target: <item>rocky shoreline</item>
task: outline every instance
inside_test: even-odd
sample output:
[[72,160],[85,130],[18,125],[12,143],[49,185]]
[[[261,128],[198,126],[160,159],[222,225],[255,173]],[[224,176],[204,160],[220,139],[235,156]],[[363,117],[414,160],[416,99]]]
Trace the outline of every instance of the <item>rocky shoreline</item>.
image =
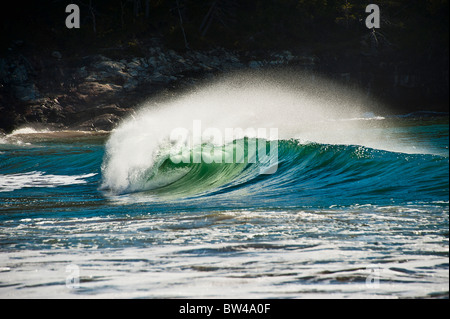
[[[133,112],[140,103],[154,95],[190,87],[209,77],[237,70],[283,67],[290,67],[301,70],[318,72],[339,82],[357,87],[365,93],[398,105],[398,110],[440,110],[445,107],[431,100],[437,96],[439,101],[448,94],[448,68],[439,67],[443,63],[448,65],[448,61],[433,61],[438,64],[431,67],[413,68],[414,61],[400,62],[375,55],[361,53],[354,55],[317,55],[286,50],[269,52],[235,52],[220,48],[204,51],[193,51],[177,52],[165,48],[160,43],[151,43],[144,49],[145,55],[136,56],[108,51],[85,56],[70,57],[58,51],[54,51],[49,54],[20,54],[12,50],[7,57],[0,58],[0,131],[9,132],[19,127],[29,125],[40,125],[56,129],[85,130],[89,131],[110,130],[123,118]],[[434,72],[438,66],[440,72]]]

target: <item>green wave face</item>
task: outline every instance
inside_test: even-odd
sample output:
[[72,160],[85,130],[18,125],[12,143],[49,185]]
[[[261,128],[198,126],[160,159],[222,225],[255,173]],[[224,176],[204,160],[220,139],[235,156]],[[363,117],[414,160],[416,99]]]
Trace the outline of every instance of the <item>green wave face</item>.
[[155,165],[147,171],[144,186],[149,194],[153,194],[159,197],[170,198],[186,197],[200,194],[218,189],[225,185],[232,183],[241,183],[262,174],[266,174],[276,171],[278,160],[278,141],[268,141],[263,139],[249,138],[243,138],[221,146],[215,146],[211,144],[204,144],[192,148],[170,149],[159,155]]
[[168,149],[158,155],[158,161],[142,175],[144,180],[138,183],[140,188],[134,187],[138,193],[144,196],[151,195],[159,199],[168,200],[187,198],[198,198],[204,200],[210,196],[241,202],[251,201],[255,202],[285,201],[289,203],[303,202],[308,203],[316,203],[321,200],[369,202],[383,200],[389,201],[393,199],[408,201],[417,196],[424,199],[446,197],[448,193],[448,157],[426,154],[411,154],[391,152],[354,145],[338,145],[314,143],[303,144],[295,140],[268,141],[263,139],[244,138],[222,146],[212,146],[207,144],[191,149]]

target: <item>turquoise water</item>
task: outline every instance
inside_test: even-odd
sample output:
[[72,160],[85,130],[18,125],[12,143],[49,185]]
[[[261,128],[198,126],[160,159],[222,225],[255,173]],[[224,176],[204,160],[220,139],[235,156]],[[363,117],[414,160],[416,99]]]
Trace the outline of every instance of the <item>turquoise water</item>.
[[[419,118],[413,116],[365,119],[365,129],[389,141],[396,140],[408,152],[403,152],[354,144],[337,144],[301,141],[295,138],[278,140],[277,170],[272,174],[260,174],[257,164],[245,162],[238,164],[173,164],[167,157],[154,161],[137,180],[126,179],[135,185],[116,192],[104,176],[108,173],[108,152],[112,152],[109,133],[22,131],[2,138],[0,146],[0,297],[19,297],[80,298],[93,297],[168,297],[295,298],[340,297],[347,298],[448,297],[448,198],[449,194],[448,115]],[[80,287],[72,287],[66,283],[75,265]]]

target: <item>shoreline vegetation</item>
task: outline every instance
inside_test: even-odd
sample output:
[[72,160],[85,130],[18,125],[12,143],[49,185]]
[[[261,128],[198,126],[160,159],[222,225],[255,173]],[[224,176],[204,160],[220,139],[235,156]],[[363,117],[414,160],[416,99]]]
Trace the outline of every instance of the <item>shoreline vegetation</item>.
[[294,72],[317,74],[348,87],[356,89],[388,106],[396,115],[419,111],[447,111],[449,79],[448,66],[448,1],[432,0],[418,2],[394,1],[378,1],[381,11],[381,29],[368,30],[364,24],[366,3],[355,1],[311,1],[293,0],[273,1],[253,0],[249,1],[221,0],[200,2],[191,0],[126,0],[80,2],[81,16],[81,29],[67,29],[64,25],[68,1],[53,1],[32,2],[23,6],[16,5],[2,11],[0,58],[0,132],[8,133],[22,126],[40,126],[58,130],[102,131],[114,128],[121,119],[133,113],[142,102],[155,96],[169,96],[180,90],[187,90],[219,75],[242,70],[287,69]]

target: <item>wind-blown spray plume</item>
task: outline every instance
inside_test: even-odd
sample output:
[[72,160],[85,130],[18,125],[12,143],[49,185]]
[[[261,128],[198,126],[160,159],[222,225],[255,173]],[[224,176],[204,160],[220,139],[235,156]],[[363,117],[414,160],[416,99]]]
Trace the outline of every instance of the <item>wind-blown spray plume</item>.
[[[106,146],[106,156],[102,167],[103,179],[103,188],[115,193],[122,193],[152,190],[157,193],[187,195],[215,188],[236,180],[251,162],[250,147],[243,152],[244,162],[231,164],[214,162],[209,164],[192,161],[205,139],[205,133],[212,130],[220,133],[221,141],[214,140],[215,154],[234,157],[227,152],[226,145],[248,137],[247,142],[252,142],[255,137],[260,148],[270,141],[270,136],[251,136],[259,130],[277,129],[276,141],[294,140],[298,143],[311,143],[350,145],[356,145],[393,150],[397,147],[392,141],[383,141],[376,132],[365,130],[367,123],[364,119],[376,119],[373,112],[374,102],[367,99],[363,95],[319,78],[311,74],[300,76],[287,73],[250,73],[246,72],[225,76],[174,97],[150,101],[144,104],[139,112],[122,123],[112,134]],[[183,145],[171,138],[172,133],[180,128],[187,132]],[[180,148],[189,146],[191,153],[186,154],[191,160],[174,160],[174,154],[181,152]],[[201,123],[202,140],[195,140],[196,123]],[[247,178],[254,178],[262,173],[260,168],[250,174],[247,170]],[[227,134],[231,129],[235,134]]]

